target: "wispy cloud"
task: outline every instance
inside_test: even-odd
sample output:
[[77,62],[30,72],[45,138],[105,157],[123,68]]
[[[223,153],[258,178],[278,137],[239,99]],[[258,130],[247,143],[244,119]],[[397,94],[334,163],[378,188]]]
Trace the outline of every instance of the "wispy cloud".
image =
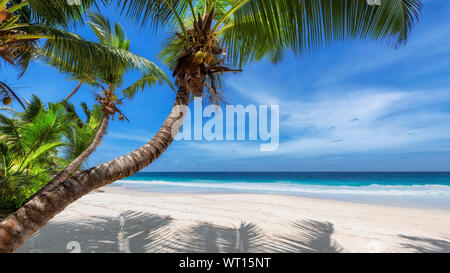
[[[433,142],[450,140],[450,113],[440,110],[450,102],[450,91],[446,90],[420,91],[408,91],[385,89],[371,89],[345,92],[339,96],[323,92],[319,92],[311,99],[307,101],[284,99],[280,97],[274,97],[274,92],[264,92],[256,87],[258,96],[248,95],[256,103],[262,103],[267,100],[279,102],[281,115],[280,132],[284,137],[277,151],[269,154],[260,152],[257,146],[247,142],[243,143],[195,143],[196,148],[234,156],[252,157],[259,156],[285,156],[289,155],[297,157],[316,156],[327,154],[342,154],[358,152],[397,151],[425,151],[436,148]],[[239,85],[234,89],[243,94],[248,94],[247,90],[254,87]],[[193,148],[192,142],[186,146]]]
[[107,134],[107,137],[111,139],[127,140],[130,141],[141,142],[145,143],[152,139],[153,138],[154,134],[146,132],[141,131],[137,131],[127,130],[128,131],[114,132],[114,131]]

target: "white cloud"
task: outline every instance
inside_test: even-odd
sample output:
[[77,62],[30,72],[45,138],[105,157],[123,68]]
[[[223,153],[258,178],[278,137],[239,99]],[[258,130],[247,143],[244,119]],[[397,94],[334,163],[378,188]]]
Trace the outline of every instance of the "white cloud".
[[[450,28],[448,28],[449,20],[444,20],[440,22],[440,26],[425,30],[420,28],[420,24],[415,27],[420,29],[420,33],[416,31],[411,34],[408,44],[404,47],[396,49],[379,44],[373,44],[369,43],[363,46],[359,45],[350,47],[351,53],[346,53],[347,59],[341,58],[339,64],[332,67],[320,77],[316,80],[317,86],[336,86],[336,84],[343,83],[364,72],[382,69],[390,65],[398,64],[409,59],[413,59],[419,57],[434,57],[446,54],[450,51],[450,43],[443,43],[443,37],[448,37],[450,34]],[[444,57],[433,62],[423,63],[422,66],[412,68],[409,75],[424,73],[441,69],[444,65],[448,64],[448,60]],[[380,47],[387,48],[378,54]],[[377,52],[377,54],[366,54],[369,52]]]
[[[324,97],[309,103],[284,102],[281,107],[281,111],[285,110],[287,118],[282,125],[287,131],[298,131],[309,127],[311,133],[296,137],[292,140],[280,144],[280,153],[308,152],[313,154],[334,153],[357,152],[390,149],[398,150],[439,140],[450,139],[450,114],[440,112],[428,105],[444,103],[443,93],[449,102],[450,92],[445,91],[437,92],[409,92],[375,90],[353,92],[349,95],[341,98],[331,97]],[[426,146],[420,147],[426,149]]]
[[450,91],[445,90],[421,91],[410,92],[399,90],[372,89],[348,92],[342,95],[319,93],[307,102],[297,101],[272,96],[276,92],[268,92],[252,87],[256,92],[246,92],[247,88],[241,84],[236,90],[243,94],[258,94],[258,96],[249,95],[250,99],[254,100],[258,103],[262,103],[267,100],[272,102],[277,101],[280,105],[280,113],[283,118],[280,125],[281,136],[285,138],[280,144],[279,149],[272,153],[263,153],[259,151],[258,146],[248,142],[241,142],[223,143],[219,142],[205,143],[190,143],[185,147],[209,151],[222,155],[228,155],[233,157],[282,156],[308,157],[329,154],[338,154],[385,151],[395,152],[420,151],[426,151],[435,147],[435,141],[450,141],[450,113],[438,110],[450,101]]
[[149,141],[153,138],[154,134],[145,132],[143,131],[123,131],[119,133],[117,132],[108,132],[107,137],[112,139],[116,139],[132,141],[141,142],[145,143]]

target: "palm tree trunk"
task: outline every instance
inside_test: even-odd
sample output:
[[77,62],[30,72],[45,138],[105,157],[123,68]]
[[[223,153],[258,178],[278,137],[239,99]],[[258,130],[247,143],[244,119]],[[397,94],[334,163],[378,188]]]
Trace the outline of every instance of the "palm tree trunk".
[[76,87],[64,100],[64,101],[68,101],[81,87],[83,83],[81,80]]
[[106,132],[107,127],[109,122],[109,115],[105,114],[103,118],[102,122],[92,142],[86,150],[84,151],[74,160],[62,171],[56,175],[53,179],[40,190],[29,199],[31,200],[37,195],[45,191],[47,191],[59,184],[65,180],[74,172],[79,169],[82,163],[86,161],[86,160],[96,149],[100,144]]
[[15,93],[15,91],[14,93],[11,89],[9,90],[10,92],[20,104],[24,110],[26,110],[26,106],[25,105],[21,100]]
[[84,171],[79,172],[51,189],[36,196],[21,208],[9,216],[0,223],[0,252],[12,252],[16,250],[31,236],[40,229],[50,220],[70,204],[92,191],[118,180],[133,175],[150,164],[162,154],[172,142],[175,134],[179,132],[179,128],[184,118],[186,109],[189,99],[189,93],[185,87],[180,87],[178,91],[174,106],[171,112],[154,138],[143,146],[136,150],[126,155]]

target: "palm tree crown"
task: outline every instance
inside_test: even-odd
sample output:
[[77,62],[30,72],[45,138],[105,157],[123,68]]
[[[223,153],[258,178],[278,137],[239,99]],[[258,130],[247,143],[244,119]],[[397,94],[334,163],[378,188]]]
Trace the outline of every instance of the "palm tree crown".
[[[316,50],[332,43],[349,39],[371,39],[398,47],[406,43],[414,22],[418,19],[422,6],[419,0],[399,0],[383,1],[382,6],[369,6],[365,0],[348,1],[344,0],[185,0],[135,0],[131,1],[119,0],[115,4],[120,7],[127,16],[140,20],[144,24],[156,27],[162,25],[174,32],[168,39],[160,55],[165,63],[173,69],[178,85],[185,84],[194,95],[200,96],[205,89],[216,102],[221,95],[216,88],[220,83],[221,75],[225,72],[236,72],[245,65],[266,57],[275,63],[279,61],[291,50],[296,56],[305,56]],[[233,70],[229,66],[239,68]]]

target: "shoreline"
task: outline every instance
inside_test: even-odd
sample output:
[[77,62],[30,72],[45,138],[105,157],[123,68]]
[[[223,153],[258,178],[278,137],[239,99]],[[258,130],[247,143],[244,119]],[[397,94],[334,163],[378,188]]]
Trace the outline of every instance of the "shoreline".
[[[435,194],[427,196],[418,196],[413,192],[411,196],[411,188],[406,194],[399,191],[404,189],[397,190],[399,195],[380,194],[375,191],[370,195],[363,191],[362,193],[357,191],[364,187],[387,186],[379,184],[373,184],[361,186],[344,186],[351,187],[350,191],[356,191],[353,193],[345,193],[346,189],[342,190],[343,186],[327,186],[333,189],[318,189],[298,191],[289,191],[286,189],[278,192],[259,188],[250,188],[242,190],[241,188],[225,188],[215,186],[211,187],[208,183],[204,183],[204,188],[195,184],[190,188],[182,183],[170,181],[166,183],[173,183],[175,188],[161,186],[154,183],[146,183],[141,186],[126,186],[129,184],[141,183],[144,181],[138,180],[121,180],[114,184],[107,186],[109,188],[119,188],[126,191],[141,192],[155,194],[159,193],[166,194],[196,194],[200,195],[205,194],[249,194],[275,196],[287,196],[311,199],[330,200],[341,202],[380,206],[420,209],[426,209],[450,211],[450,196],[440,196]],[[394,185],[394,187],[449,187],[444,190],[449,190],[450,186],[429,184],[423,185],[418,185],[413,184],[409,185]],[[255,184],[249,182],[250,187],[254,187]],[[305,186],[318,186],[312,184]],[[341,192],[335,191],[337,187]],[[385,189],[388,191],[393,189]],[[431,190],[437,190],[432,188]]]
[[129,188],[119,185],[110,185],[98,190],[103,192],[130,195],[138,195],[147,196],[151,195],[158,196],[172,196],[197,195],[201,196],[206,195],[234,195],[238,196],[243,195],[251,195],[271,197],[278,197],[297,198],[307,200],[319,200],[327,202],[332,202],[343,203],[349,205],[363,205],[380,207],[387,208],[400,208],[418,210],[434,211],[446,213],[450,213],[450,207],[446,208],[420,205],[411,206],[404,204],[384,204],[381,202],[377,202],[345,200],[341,200],[337,198],[332,198],[317,196],[319,197],[313,197],[293,194],[275,193],[258,193],[236,192],[228,192],[226,191],[222,192],[218,191],[208,192],[181,192],[159,191],[153,192],[149,190],[144,190]]
[[67,243],[74,241],[80,243],[82,252],[292,252],[450,252],[450,211],[434,209],[424,209],[371,205],[349,202],[280,195],[233,193],[220,194],[152,193],[124,189],[119,186],[101,188],[71,205],[25,244],[18,252],[68,252]]

